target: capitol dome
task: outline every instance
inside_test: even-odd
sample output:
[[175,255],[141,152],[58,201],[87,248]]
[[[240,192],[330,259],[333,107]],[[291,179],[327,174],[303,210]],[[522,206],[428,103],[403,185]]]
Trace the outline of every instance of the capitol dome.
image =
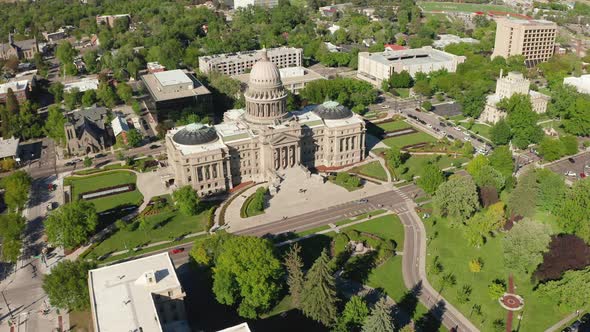
[[272,62],[268,58],[267,51],[263,49],[261,59],[256,62],[252,68],[250,73],[249,86],[255,85],[257,86],[274,87],[282,85],[279,68]]
[[217,134],[214,128],[210,126],[199,123],[194,123],[186,126],[182,129],[175,133],[172,138],[174,142],[183,145],[199,145],[209,143],[217,140],[218,138]]
[[279,70],[276,64],[269,60],[266,50],[264,48],[260,59],[254,65],[250,73],[248,88],[244,95],[246,104],[246,110],[245,119],[252,124],[263,125],[274,124],[283,121],[289,116],[286,107],[287,92],[283,86]]
[[320,105],[319,105],[313,109],[313,113],[314,113],[323,119],[329,120],[333,120],[349,118],[353,116],[353,114],[351,110],[335,101],[327,101]]

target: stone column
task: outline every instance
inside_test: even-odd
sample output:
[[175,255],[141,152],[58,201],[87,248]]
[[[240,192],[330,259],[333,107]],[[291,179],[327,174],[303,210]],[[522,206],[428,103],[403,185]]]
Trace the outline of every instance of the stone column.
[[230,189],[234,188],[233,187],[233,178],[231,172],[230,161],[228,158],[225,163],[226,171],[227,171],[226,175],[228,180],[229,188]]

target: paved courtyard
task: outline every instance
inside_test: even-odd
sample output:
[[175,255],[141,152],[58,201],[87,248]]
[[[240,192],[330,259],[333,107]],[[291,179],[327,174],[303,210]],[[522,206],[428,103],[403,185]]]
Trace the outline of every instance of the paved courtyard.
[[322,209],[381,193],[391,190],[391,185],[386,184],[380,185],[368,182],[365,183],[363,188],[350,192],[343,188],[330,182],[321,183],[316,179],[307,177],[301,169],[295,168],[286,171],[284,180],[280,185],[279,192],[270,199],[264,214],[248,218],[240,218],[240,210],[245,200],[261,186],[268,186],[267,183],[257,185],[247,190],[231,202],[227,209],[225,218],[230,232],[236,232],[240,230],[269,223],[287,217],[287,218]]
[[565,175],[565,173],[570,171],[575,173],[575,176],[567,176],[567,180],[574,181],[580,179],[580,173],[584,173],[585,169],[583,168],[587,165],[590,165],[590,151],[586,151],[570,157],[548,164],[545,167],[561,175]]

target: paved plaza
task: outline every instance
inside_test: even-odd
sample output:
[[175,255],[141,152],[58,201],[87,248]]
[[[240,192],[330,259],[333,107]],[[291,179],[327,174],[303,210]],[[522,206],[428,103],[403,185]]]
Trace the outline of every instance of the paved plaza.
[[268,206],[263,214],[248,218],[240,218],[240,210],[245,200],[261,186],[268,186],[267,183],[257,185],[247,190],[231,202],[227,209],[225,218],[230,232],[236,232],[244,229],[269,223],[286,217],[290,218],[301,214],[326,208],[392,190],[390,185],[386,184],[380,185],[368,182],[365,183],[363,188],[350,192],[339,186],[327,181],[323,183],[314,178],[310,178],[300,169],[294,168],[287,170],[278,192],[268,202]]

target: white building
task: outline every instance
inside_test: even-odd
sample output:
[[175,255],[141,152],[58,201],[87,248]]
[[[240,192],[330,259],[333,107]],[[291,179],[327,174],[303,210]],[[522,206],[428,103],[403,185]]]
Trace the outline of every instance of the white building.
[[449,72],[455,72],[459,64],[464,62],[466,57],[462,56],[458,56],[426,46],[421,48],[394,51],[387,49],[383,52],[370,53],[368,52],[359,52],[358,70],[357,77],[375,85],[379,87],[383,81],[388,79],[394,72],[399,73],[406,70],[412,76],[419,72],[425,73],[445,69]]
[[[288,67],[279,69],[280,74],[283,85],[286,89],[295,94],[299,94],[299,91],[302,89],[310,82],[321,79],[325,79],[322,75],[310,69],[302,67]],[[233,76],[234,78],[239,80],[244,84],[248,84],[250,77],[250,73]]]
[[564,82],[562,83],[570,85],[576,88],[577,91],[581,93],[590,94],[590,74],[586,74],[588,75],[583,75],[579,77],[568,77],[564,78]]
[[[244,52],[230,53],[198,57],[200,71],[206,74],[212,71],[216,71],[228,75],[237,75],[242,74],[251,69],[256,62],[261,59],[261,51],[246,51]],[[281,47],[265,50],[270,61],[280,68],[302,66],[303,62],[303,49],[290,47]]]
[[245,8],[249,6],[261,6],[270,8],[274,7],[278,5],[278,0],[234,0],[233,3],[233,7],[236,9],[241,8]]
[[19,144],[20,140],[18,138],[14,138],[14,137],[3,139],[5,138],[0,137],[0,160],[9,158],[14,159],[17,161],[19,161],[18,155],[19,151]]
[[496,123],[501,119],[506,117],[506,113],[499,109],[498,109],[497,105],[503,98],[509,98],[515,94],[529,95],[533,110],[538,114],[546,112],[547,107],[550,97],[541,93],[529,89],[530,85],[530,81],[525,78],[521,72],[510,72],[507,76],[503,77],[502,71],[500,77],[497,81],[496,89],[495,93],[487,97],[485,108],[479,118],[481,122]]
[[463,43],[475,44],[480,42],[478,40],[471,38],[462,38],[458,36],[450,34],[443,34],[438,36],[439,39],[433,42],[433,46],[438,49],[443,49],[447,46],[452,44]]
[[160,332],[164,331],[189,332],[190,328],[186,320],[186,315],[183,301],[185,294],[177,277],[175,269],[168,252],[154,255],[96,269],[89,271],[88,281],[92,315],[95,332],[116,332],[127,331]]
[[78,81],[69,82],[64,84],[64,92],[70,92],[72,89],[77,88],[80,92],[84,92],[90,90],[94,90],[98,89],[99,83],[98,79],[94,78],[85,78]]
[[231,327],[218,331],[219,332],[251,332],[247,323],[244,323]]

